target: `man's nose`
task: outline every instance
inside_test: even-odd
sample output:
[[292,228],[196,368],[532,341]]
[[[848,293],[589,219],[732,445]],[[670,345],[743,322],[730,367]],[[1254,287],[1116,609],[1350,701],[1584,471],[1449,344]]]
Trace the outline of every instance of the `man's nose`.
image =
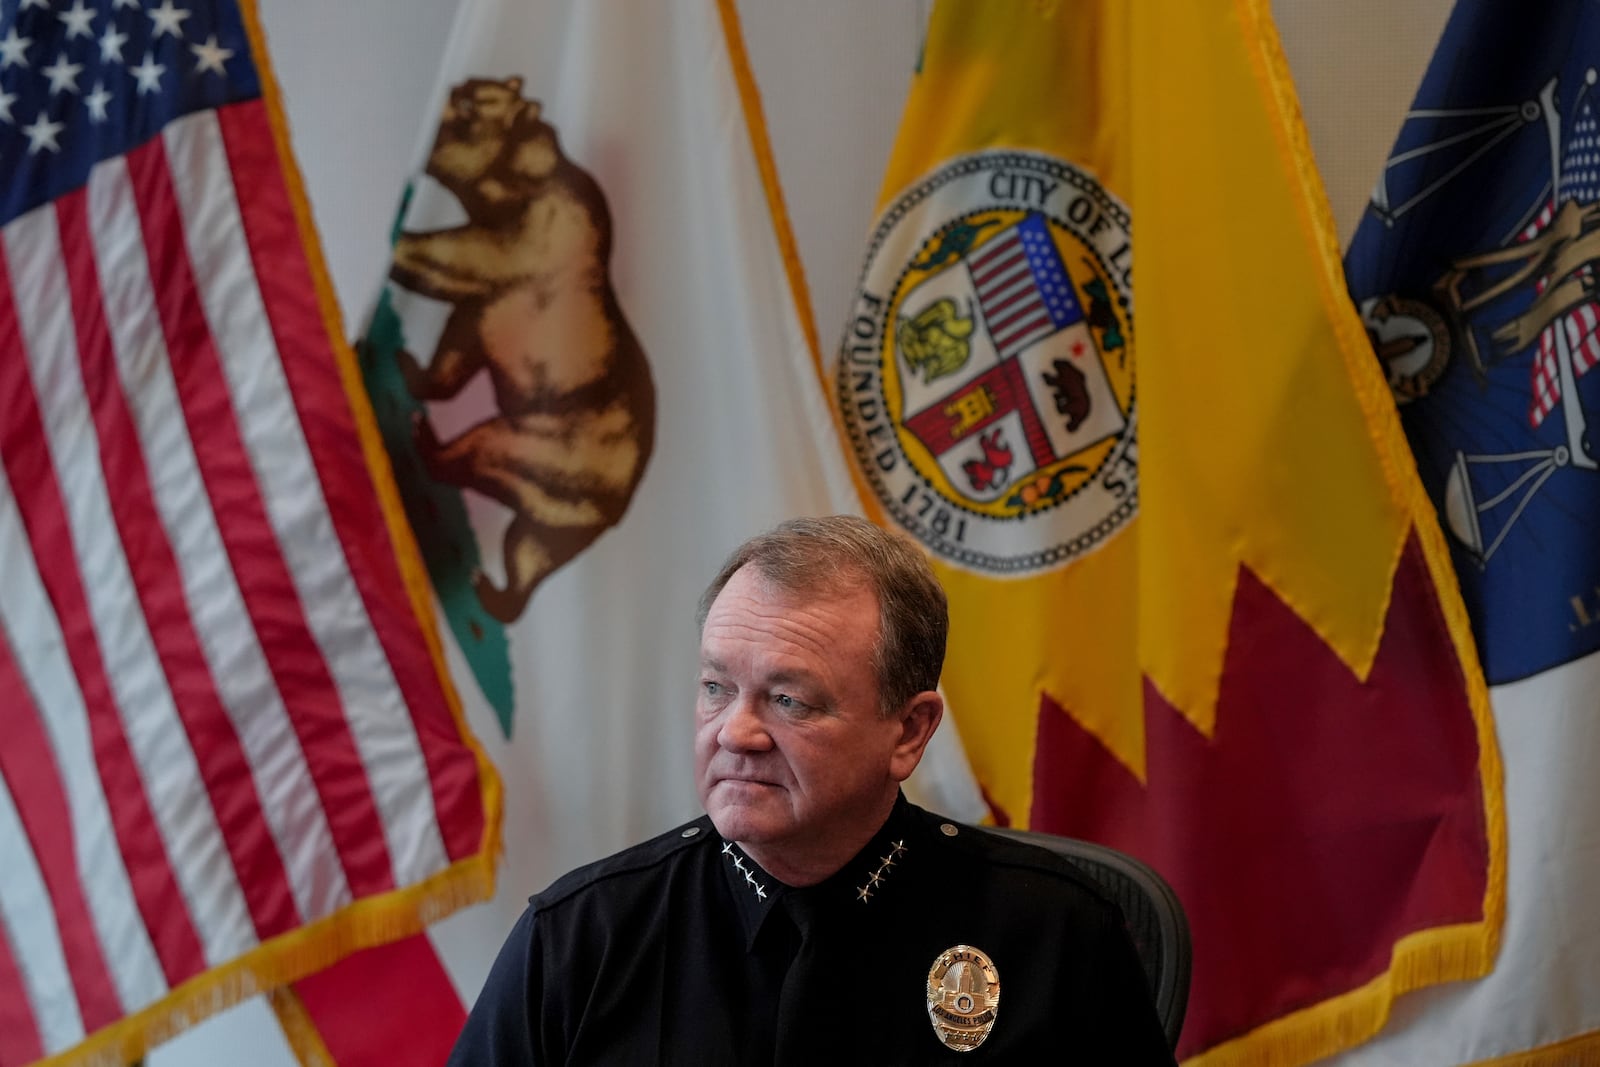
[[762,718],[757,697],[741,695],[727,707],[718,734],[718,743],[723,749],[738,752],[766,751],[773,747],[772,739]]

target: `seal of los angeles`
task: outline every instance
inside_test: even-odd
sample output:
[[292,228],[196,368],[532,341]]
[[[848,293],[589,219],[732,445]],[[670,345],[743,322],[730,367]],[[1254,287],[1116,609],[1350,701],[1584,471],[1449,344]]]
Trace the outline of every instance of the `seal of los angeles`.
[[1032,152],[994,150],[956,157],[915,185],[886,210],[876,228],[838,365],[837,396],[857,461],[890,517],[943,559],[980,573],[1022,575],[1060,566],[1103,543],[1125,525],[1137,510],[1137,458],[1129,211],[1087,171],[1060,159]]

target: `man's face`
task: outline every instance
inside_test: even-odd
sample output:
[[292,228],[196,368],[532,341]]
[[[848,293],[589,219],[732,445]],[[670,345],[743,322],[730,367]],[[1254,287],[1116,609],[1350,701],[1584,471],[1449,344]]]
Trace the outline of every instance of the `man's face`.
[[721,836],[744,845],[770,871],[773,856],[798,865],[845,842],[864,844],[886,815],[899,783],[917,762],[906,763],[900,718],[881,718],[871,653],[878,634],[879,608],[867,588],[813,600],[781,594],[746,566],[734,574],[712,605],[702,631],[695,751],[699,797]]

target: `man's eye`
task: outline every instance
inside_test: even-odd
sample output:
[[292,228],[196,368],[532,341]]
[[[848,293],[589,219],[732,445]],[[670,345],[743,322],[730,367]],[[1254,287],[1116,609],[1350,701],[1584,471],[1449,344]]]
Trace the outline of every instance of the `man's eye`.
[[702,686],[703,692],[708,696],[715,696],[722,692],[722,685],[714,681],[702,681]]

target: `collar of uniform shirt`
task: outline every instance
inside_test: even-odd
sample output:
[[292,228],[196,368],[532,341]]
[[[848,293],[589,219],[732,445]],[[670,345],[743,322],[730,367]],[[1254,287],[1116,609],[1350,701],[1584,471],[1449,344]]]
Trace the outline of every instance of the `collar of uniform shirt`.
[[[804,890],[825,907],[862,909],[878,902],[882,890],[891,883],[910,847],[909,836],[913,825],[907,800],[901,793],[885,824],[860,852],[826,880]],[[747,950],[751,950],[762,927],[782,896],[799,891],[771,876],[735,843],[719,837],[723,870],[744,931]]]

